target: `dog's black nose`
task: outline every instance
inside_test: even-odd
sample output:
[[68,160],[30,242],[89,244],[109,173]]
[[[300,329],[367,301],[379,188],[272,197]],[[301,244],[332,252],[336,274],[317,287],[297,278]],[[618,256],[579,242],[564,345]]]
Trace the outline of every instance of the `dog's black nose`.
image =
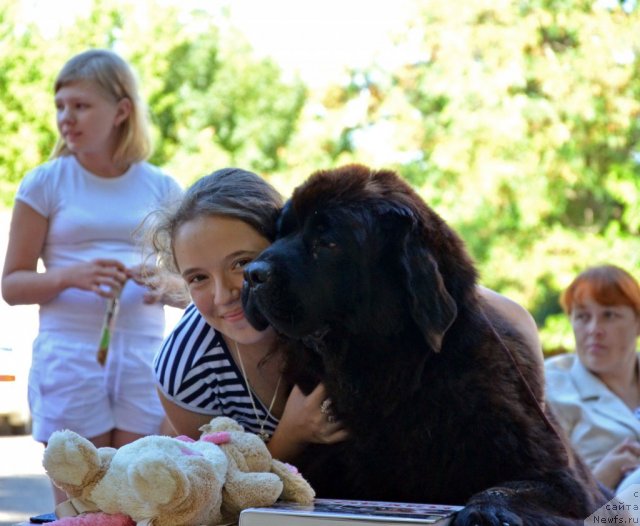
[[244,278],[250,287],[266,283],[271,278],[271,266],[266,261],[254,261],[245,268],[244,274]]

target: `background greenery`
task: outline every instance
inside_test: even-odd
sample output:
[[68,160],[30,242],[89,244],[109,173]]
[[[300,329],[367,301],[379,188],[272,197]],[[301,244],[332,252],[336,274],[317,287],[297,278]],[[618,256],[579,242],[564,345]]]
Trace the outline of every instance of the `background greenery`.
[[17,1],[0,0],[0,202],[8,208],[23,174],[47,158],[56,139],[51,86],[58,69],[73,54],[89,47],[112,47],[133,63],[152,113],[156,149],[152,159],[186,184],[220,166],[237,165],[259,171],[286,194],[314,170],[355,161],[396,169],[418,189],[430,205],[461,233],[477,262],[483,283],[521,302],[535,315],[546,351],[571,347],[570,329],[558,306],[558,295],[576,273],[588,265],[612,261],[640,275],[640,29],[640,16],[633,2],[570,0],[483,0],[415,2],[425,7],[393,41],[403,60],[391,68],[372,61],[368,67],[346,72],[343,79],[318,89],[284,73],[275,62],[260,57],[223,13],[187,12],[150,1],[94,1],[91,13],[47,36],[38,26],[20,22]]

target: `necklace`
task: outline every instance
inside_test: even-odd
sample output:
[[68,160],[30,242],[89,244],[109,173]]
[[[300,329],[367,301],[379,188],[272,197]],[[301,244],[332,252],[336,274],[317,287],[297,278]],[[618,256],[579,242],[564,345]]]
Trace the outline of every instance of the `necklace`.
[[282,377],[281,373],[276,385],[274,394],[267,410],[267,413],[261,422],[254,399],[253,393],[246,374],[240,351],[236,340],[234,341],[235,347],[244,381],[247,389],[256,420],[260,426],[258,436],[265,442],[270,439],[270,434],[263,429],[277,397],[278,391]]

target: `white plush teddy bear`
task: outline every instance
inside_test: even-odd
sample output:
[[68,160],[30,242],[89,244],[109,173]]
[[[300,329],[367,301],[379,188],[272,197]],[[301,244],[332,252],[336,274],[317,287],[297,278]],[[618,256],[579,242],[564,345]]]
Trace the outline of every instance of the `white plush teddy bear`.
[[256,434],[244,432],[243,428],[230,418],[217,417],[201,429],[204,433],[198,442],[185,437],[150,436],[139,439],[116,450],[112,448],[96,448],[91,442],[68,430],[53,433],[45,450],[43,465],[55,485],[68,493],[70,500],[57,509],[58,516],[95,512],[126,515],[138,523],[160,526],[188,526],[215,525],[236,520],[241,510],[248,507],[272,505],[278,498],[303,503],[313,502],[314,492],[305,480],[292,467],[272,459],[265,445]]
[[[229,470],[223,490],[223,509],[226,517],[237,517],[242,510],[250,507],[272,505],[277,499],[311,505],[316,494],[306,480],[300,475],[295,467],[272,458],[265,444],[256,434],[244,432],[242,426],[232,419],[225,417],[218,417],[200,428],[204,436],[228,436],[228,440],[217,440],[229,461]],[[275,499],[271,493],[274,481],[279,489]],[[261,499],[267,504],[257,504]]]

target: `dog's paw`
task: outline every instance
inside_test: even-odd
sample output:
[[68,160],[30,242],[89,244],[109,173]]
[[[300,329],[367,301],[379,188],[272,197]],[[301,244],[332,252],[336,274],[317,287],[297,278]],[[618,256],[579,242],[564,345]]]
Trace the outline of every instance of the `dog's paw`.
[[524,524],[520,517],[507,509],[490,504],[471,504],[460,511],[453,520],[451,526],[523,526]]

